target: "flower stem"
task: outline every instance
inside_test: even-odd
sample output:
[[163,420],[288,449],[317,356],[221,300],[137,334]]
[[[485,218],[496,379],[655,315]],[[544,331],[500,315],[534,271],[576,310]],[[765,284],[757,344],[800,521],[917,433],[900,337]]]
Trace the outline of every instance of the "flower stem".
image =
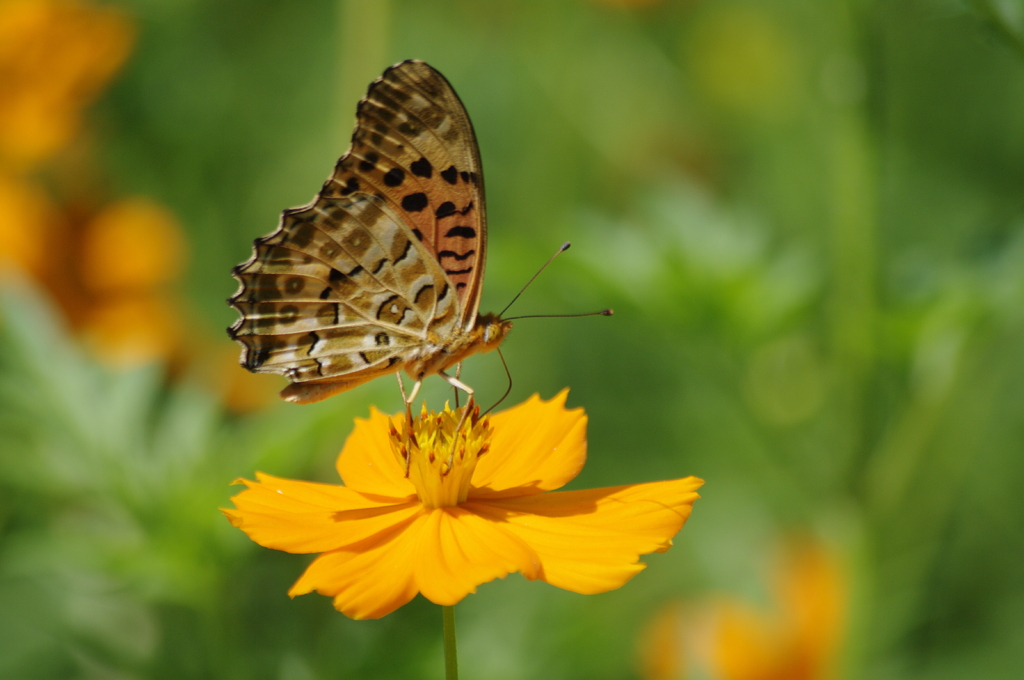
[[443,618],[444,646],[445,668],[445,676],[446,680],[458,680],[458,672],[454,606],[442,606]]

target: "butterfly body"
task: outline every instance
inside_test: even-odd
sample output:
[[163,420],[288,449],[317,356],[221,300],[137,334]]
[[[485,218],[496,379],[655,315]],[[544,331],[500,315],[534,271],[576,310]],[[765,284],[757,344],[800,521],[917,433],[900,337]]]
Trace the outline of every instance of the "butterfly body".
[[302,404],[317,401],[403,368],[416,381],[437,373],[451,380],[443,371],[469,356],[495,349],[509,332],[512,323],[478,313],[486,251],[486,221],[482,171],[474,131],[462,104],[445,77],[423,62],[406,61],[389,68],[360,102],[351,146],[311,204],[284,211],[278,230],[255,241],[252,258],[232,270],[241,287],[228,302],[243,315],[228,331],[243,347],[240,363],[250,371],[282,374],[294,382],[280,394],[284,399]]
[[500,320],[495,314],[478,315],[476,323],[469,332],[459,332],[447,338],[434,337],[430,339],[406,361],[405,370],[413,379],[420,380],[424,377],[437,374],[451,367],[472,355],[492,351],[498,347],[511,329],[513,322]]

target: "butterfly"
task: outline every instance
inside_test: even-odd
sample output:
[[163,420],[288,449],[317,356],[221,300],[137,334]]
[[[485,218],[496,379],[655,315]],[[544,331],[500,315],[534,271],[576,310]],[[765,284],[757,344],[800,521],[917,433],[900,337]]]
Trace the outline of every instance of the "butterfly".
[[242,345],[240,364],[252,372],[282,374],[293,383],[280,392],[283,399],[300,404],[316,402],[369,381],[404,369],[416,382],[406,403],[411,403],[425,377],[437,374],[472,398],[474,391],[446,371],[471,355],[496,349],[513,326],[495,314],[478,314],[486,254],[487,233],[482,168],[474,130],[464,106],[445,77],[422,61],[408,60],[390,67],[372,83],[357,108],[357,122],[348,151],[339,159],[333,173],[309,205],[284,211],[277,231],[255,240],[252,258],[232,270],[241,287],[227,302],[242,314],[227,333]]

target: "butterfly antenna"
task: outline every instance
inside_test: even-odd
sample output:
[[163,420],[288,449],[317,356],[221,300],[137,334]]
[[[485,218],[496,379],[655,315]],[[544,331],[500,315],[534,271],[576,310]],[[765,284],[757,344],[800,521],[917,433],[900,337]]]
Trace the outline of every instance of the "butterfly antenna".
[[563,318],[580,317],[595,316],[599,315],[604,316],[612,316],[614,312],[611,308],[599,311],[586,313],[564,314],[547,314],[527,315],[516,317],[511,317],[503,320],[508,321],[531,318]]
[[508,387],[502,397],[482,414],[481,417],[485,416],[504,401],[509,395],[512,389],[512,377],[506,362],[499,347],[497,351],[505,370],[508,381]]
[[500,319],[506,310],[512,306],[512,305],[533,282],[556,257],[570,247],[571,243],[566,241],[556,252],[532,277],[498,315]]

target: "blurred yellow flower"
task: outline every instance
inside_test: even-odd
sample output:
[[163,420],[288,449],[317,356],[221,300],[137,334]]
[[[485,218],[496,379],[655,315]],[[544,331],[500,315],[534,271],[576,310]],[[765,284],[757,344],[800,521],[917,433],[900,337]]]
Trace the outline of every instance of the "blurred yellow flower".
[[45,245],[52,233],[53,227],[57,220],[57,211],[43,191],[35,185],[13,176],[0,172],[0,275],[14,268],[35,278],[41,277],[45,269]]
[[183,266],[185,244],[178,222],[167,209],[145,198],[137,197],[119,201],[105,207],[89,223],[85,232],[82,247],[82,281],[89,289],[97,293],[112,293],[155,287],[176,280]]
[[[336,609],[355,619],[380,618],[411,600],[419,592],[436,604],[454,605],[480,584],[516,572],[574,592],[589,594],[616,589],[645,567],[638,557],[651,552],[665,552],[688,517],[702,481],[694,477],[671,481],[579,491],[544,493],[561,487],[580,473],[586,457],[586,417],[581,409],[565,410],[566,390],[546,403],[536,395],[522,404],[488,418],[473,413],[462,430],[454,433],[461,411],[426,412],[415,420],[411,432],[404,432],[405,416],[387,416],[373,409],[369,420],[358,420],[336,463],[345,486],[292,481],[257,473],[258,482],[238,480],[249,488],[232,499],[237,509],[223,510],[230,520],[260,545],[293,553],[322,553],[290,589],[291,597],[314,591],[333,597]],[[454,438],[457,443],[452,468],[447,467]]]
[[81,330],[84,341],[100,359],[114,366],[133,366],[155,361],[173,359],[175,354],[181,349],[183,324],[178,306],[170,296],[154,291],[142,291],[132,294],[99,299],[88,309]]
[[133,42],[134,30],[130,22],[115,10],[72,0],[2,0],[0,4],[0,159],[14,169],[25,169],[52,155],[69,141],[78,130],[82,109],[92,101],[125,61]]
[[713,680],[826,680],[833,677],[843,636],[847,602],[847,580],[837,557],[819,543],[804,542],[791,546],[777,575],[774,592],[777,605],[775,611],[765,612],[742,601],[723,597],[701,606],[688,608],[678,603],[670,604],[656,616],[643,637],[641,650],[642,676],[645,680],[679,680],[698,677]]
[[71,266],[74,270],[76,291],[72,291],[73,297],[85,301],[69,315],[99,357],[114,365],[135,365],[157,360],[176,360],[183,349],[183,330],[185,325],[180,308],[168,286],[177,278],[184,266],[185,244],[181,229],[173,215],[165,208],[145,198],[133,197],[111,203],[99,211],[80,228],[80,243],[74,250]]
[[179,360],[185,343],[183,313],[169,287],[184,268],[185,242],[176,219],[164,208],[144,198],[131,198],[109,204],[90,218],[74,217],[71,210],[63,210],[50,202],[44,191],[33,183],[0,172],[0,276],[15,271],[35,279],[61,306],[69,324],[82,334],[88,345],[104,360],[117,365],[134,365],[152,360]]

